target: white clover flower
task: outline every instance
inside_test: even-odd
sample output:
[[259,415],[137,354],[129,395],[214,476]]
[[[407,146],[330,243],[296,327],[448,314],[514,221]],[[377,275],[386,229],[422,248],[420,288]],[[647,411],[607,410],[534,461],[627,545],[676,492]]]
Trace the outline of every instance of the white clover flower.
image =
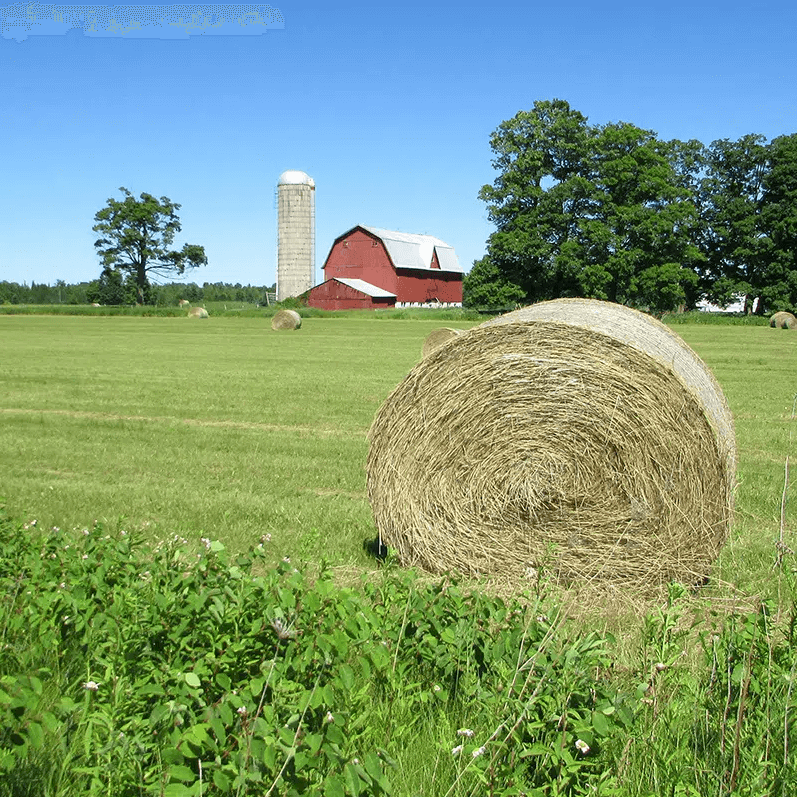
[[89,558],[88,554],[83,554],[81,558],[83,559],[81,560],[87,560]]
[[242,717],[247,715],[247,710],[246,706],[241,706],[237,709],[237,713]]
[[290,557],[286,556],[284,556],[282,560],[282,561],[286,563],[290,563]]
[[576,748],[582,755],[586,755],[590,749],[589,745],[585,741],[578,739],[575,743]]
[[277,617],[272,620],[271,625],[280,640],[286,640],[295,637],[297,632],[291,627],[287,625],[281,618]]
[[472,738],[476,733],[471,729],[466,728],[462,728],[457,731],[457,735],[469,738]]
[[482,755],[486,752],[486,748],[485,746],[481,746],[472,752],[472,756],[474,759]]
[[355,758],[352,759],[352,763],[356,765],[359,765],[360,763],[359,759],[355,757]]
[[66,587],[66,582],[62,582],[59,584],[59,588],[61,589],[65,589]]
[[452,749],[451,754],[455,757],[461,754],[463,750],[463,746],[461,743]]
[[99,688],[99,683],[92,680],[82,683],[83,689],[90,691],[97,691]]
[[53,526],[51,530],[53,531],[51,532],[60,532],[60,527],[56,526]]
[[334,723],[335,719],[334,720],[334,715],[330,712],[332,711],[327,711],[326,716],[326,721],[329,723]]
[[433,687],[433,692],[438,693],[441,691],[442,687],[438,684],[434,684]]

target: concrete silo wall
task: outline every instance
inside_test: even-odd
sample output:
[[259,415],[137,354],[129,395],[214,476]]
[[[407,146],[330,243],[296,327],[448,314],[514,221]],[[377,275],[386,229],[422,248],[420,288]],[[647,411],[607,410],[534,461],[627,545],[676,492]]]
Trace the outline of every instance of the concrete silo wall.
[[310,179],[309,184],[283,183],[278,184],[278,252],[277,275],[277,301],[301,294],[313,287],[315,263],[314,240],[315,212],[315,188]]

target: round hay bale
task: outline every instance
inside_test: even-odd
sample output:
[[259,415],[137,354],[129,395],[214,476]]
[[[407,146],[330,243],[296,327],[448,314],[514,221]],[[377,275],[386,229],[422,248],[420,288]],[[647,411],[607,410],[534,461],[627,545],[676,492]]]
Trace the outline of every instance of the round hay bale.
[[272,317],[271,328],[274,330],[295,330],[301,328],[302,320],[298,312],[291,310],[280,310]]
[[781,311],[772,315],[770,319],[770,326],[776,328],[789,329],[793,329],[797,328],[797,319],[791,312]]
[[400,561],[436,573],[452,571],[522,580],[547,571],[569,582],[595,579],[651,585],[674,580],[693,582],[705,577],[729,529],[732,513],[736,452],[732,419],[721,390],[704,364],[682,340],[657,320],[619,305],[585,300],[557,300],[516,311],[458,336],[420,362],[386,400],[372,425],[367,466],[368,494],[382,542],[395,549]]
[[192,307],[188,312],[187,316],[190,318],[198,318],[202,319],[210,317],[208,313],[203,307]]
[[422,357],[426,357],[433,351],[446,343],[453,338],[461,334],[462,330],[451,328],[440,328],[434,330],[428,334],[424,341],[422,349]]

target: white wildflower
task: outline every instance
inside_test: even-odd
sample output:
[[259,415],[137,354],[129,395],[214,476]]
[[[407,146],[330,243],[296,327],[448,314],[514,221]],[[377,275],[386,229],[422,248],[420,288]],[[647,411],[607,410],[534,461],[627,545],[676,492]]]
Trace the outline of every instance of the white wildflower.
[[463,746],[461,743],[452,749],[451,754],[455,757],[461,754],[463,750]]
[[247,715],[247,710],[246,706],[241,706],[237,709],[237,713],[242,717]]
[[334,715],[330,712],[332,711],[327,711],[326,716],[326,721],[329,723],[334,723]]
[[85,690],[92,691],[97,691],[99,688],[99,683],[92,680],[85,682],[81,685]]
[[486,752],[486,746],[482,746],[473,751],[472,756],[474,758],[476,758],[482,755]]
[[438,693],[441,691],[442,687],[438,684],[434,684],[433,687],[433,692]]
[[457,735],[469,738],[472,738],[476,733],[471,729],[466,728],[462,728],[457,731]]
[[586,755],[590,749],[589,745],[583,740],[579,739],[575,743],[576,748],[582,755]]

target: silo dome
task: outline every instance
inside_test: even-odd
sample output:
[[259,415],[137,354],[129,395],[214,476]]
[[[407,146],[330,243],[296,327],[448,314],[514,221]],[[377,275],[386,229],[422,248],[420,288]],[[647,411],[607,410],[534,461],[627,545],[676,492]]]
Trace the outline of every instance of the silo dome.
[[307,185],[314,189],[315,186],[314,181],[309,175],[302,171],[296,170],[285,170],[280,176],[278,180],[278,185]]

